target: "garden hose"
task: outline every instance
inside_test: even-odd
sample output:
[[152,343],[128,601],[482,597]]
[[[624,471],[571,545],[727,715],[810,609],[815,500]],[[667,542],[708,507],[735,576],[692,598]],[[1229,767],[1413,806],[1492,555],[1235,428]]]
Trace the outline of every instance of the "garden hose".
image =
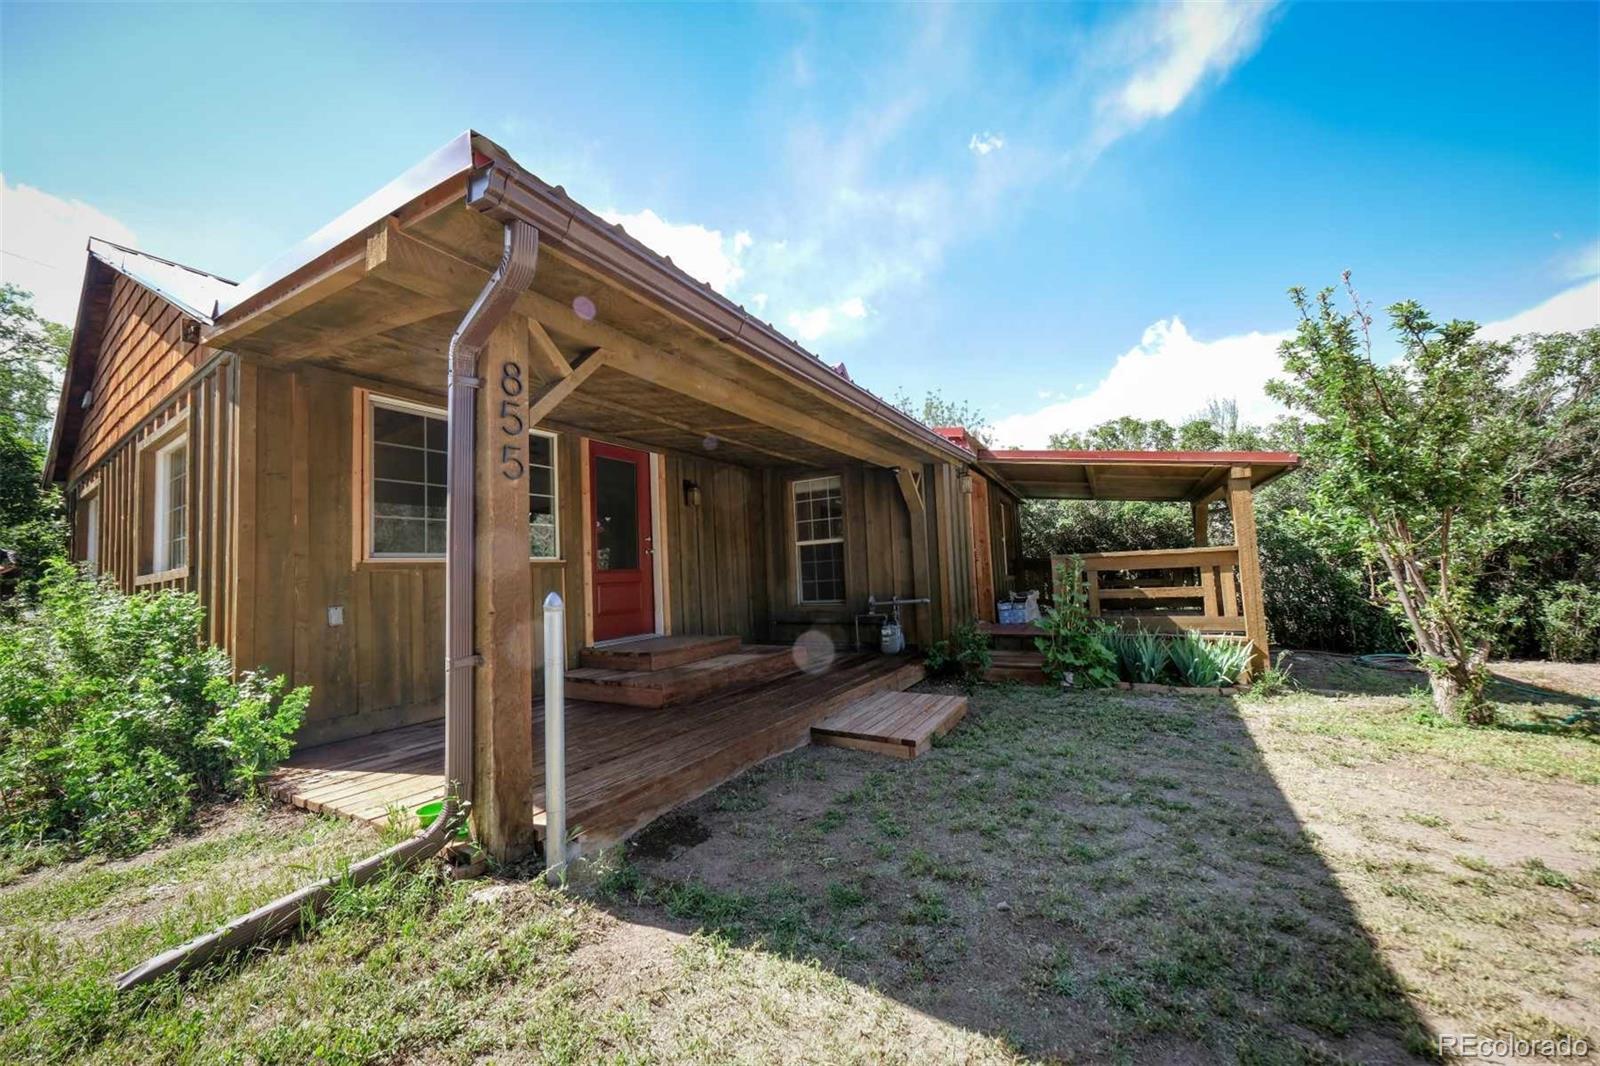
[[[1373,653],[1354,657],[1356,663],[1376,669],[1389,669],[1401,665],[1418,665],[1416,657],[1405,653]],[[1550,690],[1518,681],[1497,676],[1492,679],[1494,684],[1531,697],[1542,698],[1550,695]],[[1574,725],[1592,712],[1581,711],[1563,720],[1563,724]],[[1573,696],[1581,704],[1588,707],[1596,702],[1591,697]]]

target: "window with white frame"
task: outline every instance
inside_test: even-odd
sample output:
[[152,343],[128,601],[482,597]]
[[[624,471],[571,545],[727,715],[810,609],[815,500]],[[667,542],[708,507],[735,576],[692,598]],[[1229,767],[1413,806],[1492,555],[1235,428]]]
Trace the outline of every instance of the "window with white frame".
[[842,482],[839,476],[828,476],[793,482],[793,496],[798,583],[800,603],[838,603],[844,600],[844,573],[845,569]]
[[100,501],[100,496],[97,491],[83,500],[85,518],[83,528],[84,533],[83,562],[88,573],[92,575],[99,572]]
[[187,562],[188,460],[187,436],[181,436],[157,449],[154,476],[152,570],[158,573],[183,568]]
[[529,433],[529,493],[530,557],[534,559],[554,560],[559,558],[558,505],[556,435],[536,430]]
[[369,502],[371,555],[379,558],[442,557],[446,543],[447,419],[443,410],[373,396],[369,402]]

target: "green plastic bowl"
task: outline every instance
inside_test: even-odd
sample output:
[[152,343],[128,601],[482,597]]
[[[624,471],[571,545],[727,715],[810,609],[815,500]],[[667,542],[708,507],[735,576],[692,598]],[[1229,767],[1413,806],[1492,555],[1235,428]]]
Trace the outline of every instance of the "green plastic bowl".
[[[438,818],[444,809],[444,800],[430,802],[419,807],[416,811],[416,816],[422,829],[429,828]],[[467,824],[463,823],[456,831],[456,837],[463,840],[468,839],[469,835]]]

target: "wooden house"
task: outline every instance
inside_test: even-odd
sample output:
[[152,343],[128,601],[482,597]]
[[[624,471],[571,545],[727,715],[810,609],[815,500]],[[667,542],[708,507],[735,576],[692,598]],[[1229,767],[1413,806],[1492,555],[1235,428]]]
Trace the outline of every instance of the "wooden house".
[[[479,836],[508,855],[528,843],[539,822],[540,780],[533,728],[547,593],[564,599],[573,804],[595,824],[624,825],[798,742],[817,718],[874,691],[909,686],[908,660],[875,657],[876,629],[867,602],[897,600],[908,642],[925,647],[964,620],[988,616],[1019,570],[1018,504],[1026,494],[963,433],[925,428],[531,173],[484,137],[467,132],[249,278],[236,283],[103,242],[93,242],[46,476],[66,489],[75,556],[128,589],[190,589],[207,609],[207,635],[244,668],[263,668],[314,688],[299,765],[313,779],[341,760],[393,777],[340,807],[370,818],[438,790],[438,729],[451,663],[462,668],[474,710]],[[446,656],[450,470],[470,487],[470,603],[463,654]],[[471,446],[449,450],[453,373]],[[476,328],[472,362],[458,358]]]

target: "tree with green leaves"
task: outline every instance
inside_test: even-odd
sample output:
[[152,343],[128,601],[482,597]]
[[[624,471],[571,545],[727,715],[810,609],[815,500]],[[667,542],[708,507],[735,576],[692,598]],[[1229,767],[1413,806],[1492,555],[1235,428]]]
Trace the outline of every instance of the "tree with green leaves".
[[0,551],[14,557],[22,575],[37,573],[42,560],[61,551],[64,541],[59,492],[44,486],[41,479],[61,374],[70,340],[69,330],[41,318],[33,308],[31,294],[10,283],[0,287]]
[[68,328],[41,318],[32,305],[32,294],[13,284],[0,285],[0,419],[21,432],[41,447],[47,446],[55,408],[60,378],[71,336]]
[[1297,514],[1305,530],[1334,551],[1352,550],[1381,563],[1382,592],[1403,617],[1430,677],[1435,708],[1445,717],[1479,723],[1493,720],[1485,695],[1490,631],[1480,607],[1478,584],[1488,559],[1510,534],[1513,523],[1504,501],[1513,458],[1523,434],[1504,400],[1512,347],[1478,340],[1474,322],[1436,323],[1418,303],[1404,300],[1387,309],[1402,352],[1385,366],[1373,356],[1370,309],[1358,298],[1347,271],[1343,279],[1351,310],[1340,311],[1333,287],[1310,297],[1301,287],[1289,290],[1300,319],[1296,334],[1280,348],[1286,377],[1269,383],[1269,394],[1306,416],[1304,444],[1310,469],[1310,506]]
[[929,389],[920,404],[916,403],[904,389],[898,389],[891,403],[900,411],[930,427],[963,427],[981,443],[987,445],[992,432],[992,426],[984,415],[967,400],[954,400],[947,398],[940,389]]

